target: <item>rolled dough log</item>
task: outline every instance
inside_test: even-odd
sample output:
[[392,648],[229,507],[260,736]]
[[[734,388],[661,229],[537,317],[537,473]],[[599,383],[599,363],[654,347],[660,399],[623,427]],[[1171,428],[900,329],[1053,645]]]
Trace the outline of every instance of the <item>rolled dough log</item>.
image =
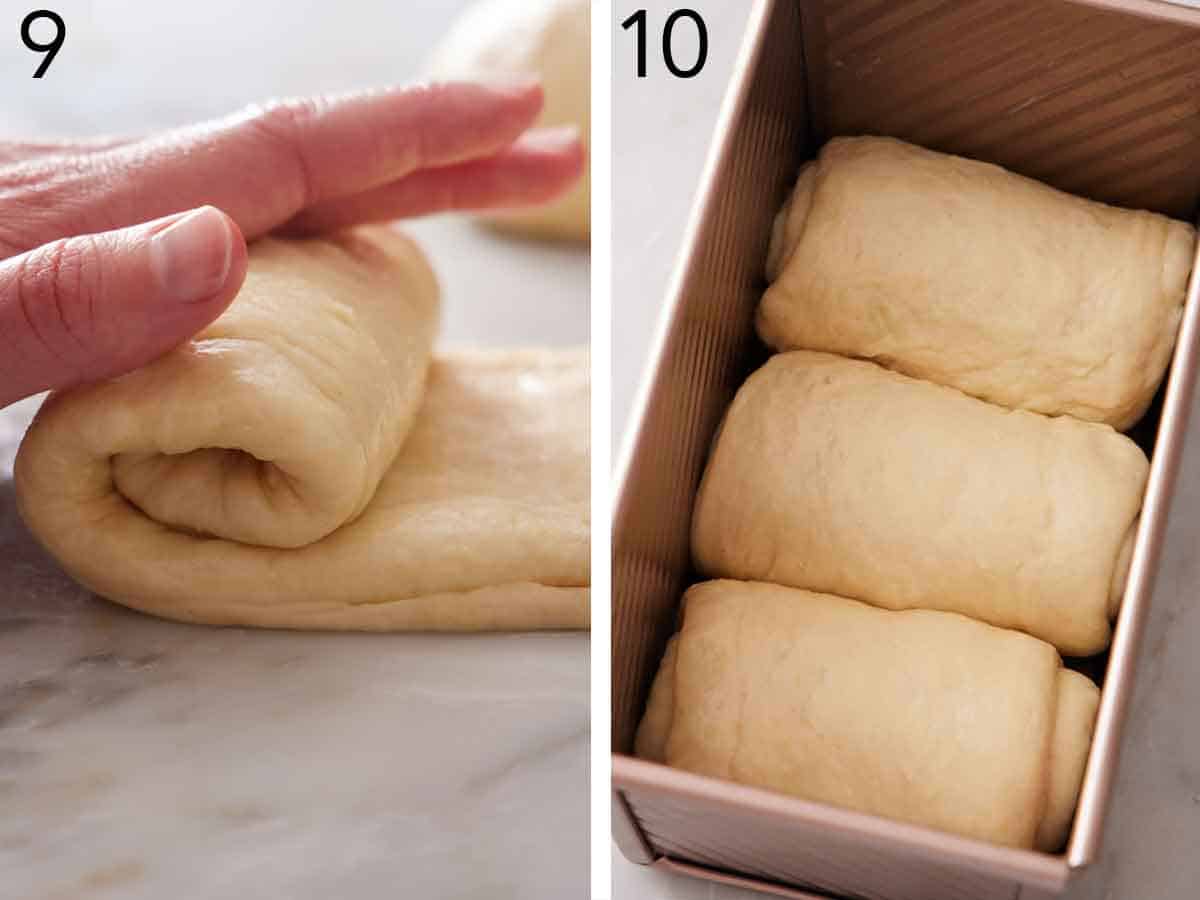
[[861,358],[1007,406],[1107,423],[1124,431],[1142,416],[1161,380],[1174,343],[1195,248],[1194,228],[1150,212],[1120,209],[1069,195],[990,164],[937,153],[885,137],[832,139],[814,162],[804,166],[793,194],[776,220],[767,267],[771,283],[758,310],[758,333],[773,348],[823,350]]
[[429,362],[437,315],[437,285],[420,251],[405,238],[382,229],[365,229],[326,240],[261,242],[252,247],[247,282],[227,313],[195,339],[135,373],[49,397],[22,442],[14,472],[20,510],[34,534],[77,580],[103,596],[149,613],[192,622],[276,627],[374,630],[580,628],[588,626],[588,503],[587,362],[585,352],[463,352]]
[[[433,77],[445,79],[490,79],[498,76],[529,75],[541,78],[546,102],[537,124],[542,127],[577,125],[585,148],[590,144],[590,4],[585,0],[481,0],[465,12],[435,50],[428,69]],[[542,206],[489,214],[488,220],[499,227],[547,238],[586,241],[590,235],[590,176],[586,169],[580,183],[559,199]]]
[[1085,676],[1063,668],[1055,649],[1040,640],[953,614],[926,610],[887,612],[845,598],[759,583],[716,581],[696,585],[685,594],[683,624],[656,677],[635,746],[638,755],[683,769],[1009,846],[1054,851],[1065,842],[1082,778],[1100,692]]
[[699,570],[707,576],[760,580],[834,593],[893,609],[926,608],[954,611],[1041,637],[1069,655],[1087,655],[1105,648],[1124,584],[1149,464],[1138,446],[1106,425],[1003,409],[948,388],[913,379],[869,363],[821,353],[798,351],[775,355],[742,386],[727,413],[700,486],[693,519],[693,553]]

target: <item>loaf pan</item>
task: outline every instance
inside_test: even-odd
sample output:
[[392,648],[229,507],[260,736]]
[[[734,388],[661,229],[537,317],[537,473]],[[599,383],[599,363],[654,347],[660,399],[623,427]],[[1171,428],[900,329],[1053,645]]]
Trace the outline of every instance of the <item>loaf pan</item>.
[[691,509],[714,430],[741,382],[766,357],[753,332],[753,312],[765,286],[762,272],[772,220],[800,169],[832,135],[885,134],[938,150],[993,162],[1076,194],[1195,221],[1200,199],[1200,10],[1152,0],[816,0],[759,0],[754,5],[714,137],[617,472],[619,491],[613,523],[612,744],[614,838],[630,861],[787,897],[878,898],[882,900],[1022,900],[1061,893],[1098,855],[1145,623],[1182,449],[1200,349],[1200,286],[1194,266],[1179,336],[1164,389],[1133,435],[1151,455],[1151,470],[1125,594],[1108,656],[1094,662],[1103,695],[1076,816],[1063,854],[1005,848],[673,769],[632,757],[633,737],[684,588],[695,579],[688,552]]

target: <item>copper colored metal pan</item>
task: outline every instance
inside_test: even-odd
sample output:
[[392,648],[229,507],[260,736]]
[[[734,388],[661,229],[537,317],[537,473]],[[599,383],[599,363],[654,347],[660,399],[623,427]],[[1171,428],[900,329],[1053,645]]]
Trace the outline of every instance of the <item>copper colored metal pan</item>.
[[1200,278],[1194,269],[1169,378],[1149,416],[1133,434],[1151,454],[1151,471],[1125,595],[1103,675],[1101,706],[1075,821],[1065,853],[1054,855],[995,846],[675,770],[631,757],[633,735],[684,589],[693,579],[688,542],[691,508],[714,429],[742,379],[764,358],[752,326],[772,218],[800,167],[831,135],[884,133],[937,149],[991,161],[1083,196],[1195,220],[1200,200],[1200,10],[1151,0],[758,0],[752,12],[655,341],[651,376],[642,387],[618,471],[620,487],[613,528],[613,721],[614,837],[628,859],[786,897],[844,897],[907,900],[1026,898],[1059,893],[1098,853],[1144,626],[1163,540],[1200,354]]

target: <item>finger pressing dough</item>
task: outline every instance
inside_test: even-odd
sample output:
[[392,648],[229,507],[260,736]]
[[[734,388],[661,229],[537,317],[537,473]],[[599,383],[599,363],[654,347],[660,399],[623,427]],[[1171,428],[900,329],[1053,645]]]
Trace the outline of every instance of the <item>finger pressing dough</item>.
[[261,241],[252,247],[246,284],[228,311],[195,339],[133,374],[49,397],[22,442],[14,470],[20,509],[31,530],[77,580],[107,598],[167,618],[213,624],[365,630],[579,628],[588,624],[588,508],[587,359],[583,352],[461,352],[429,361],[437,315],[437,286],[421,253],[407,238],[373,228],[316,241]]
[[871,363],[820,353],[797,351],[775,355],[742,386],[727,413],[703,477],[693,516],[693,553],[699,570],[709,576],[760,580],[834,593],[894,609],[925,608],[957,611],[1000,626],[1023,630],[1051,643],[1068,655],[1087,655],[1105,648],[1123,588],[1149,464],[1138,446],[1108,426],[1000,408],[948,388],[909,378]]
[[[486,79],[508,76],[537,76],[542,82],[546,101],[537,124],[541,127],[576,125],[586,150],[590,141],[590,4],[584,0],[483,0],[466,11],[435,51],[429,69],[435,78]],[[548,238],[586,241],[590,234],[590,178],[586,169],[581,182],[560,198],[542,206],[488,214],[489,220],[500,227]]]
[[1009,846],[1053,851],[1065,842],[1082,778],[1100,692],[1085,676],[1063,668],[1055,649],[1040,640],[953,614],[926,610],[890,612],[839,597],[759,583],[716,581],[696,585],[685,594],[683,624],[658,673],[635,745],[637,754],[682,769]]
[[768,263],[770,284],[758,312],[758,333],[773,348],[822,350],[873,360],[907,374],[946,385],[1005,406],[1107,423],[1124,431],[1142,416],[1164,374],[1175,339],[1195,247],[1193,227],[1149,212],[1120,209],[1069,195],[990,164],[928,151],[887,137],[833,139],[802,172],[791,198],[776,219]]

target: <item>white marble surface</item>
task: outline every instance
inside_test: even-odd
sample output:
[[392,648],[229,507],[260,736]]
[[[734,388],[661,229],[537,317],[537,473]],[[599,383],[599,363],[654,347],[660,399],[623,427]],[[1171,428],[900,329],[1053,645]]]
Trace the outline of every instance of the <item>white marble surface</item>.
[[[35,402],[0,412],[0,899],[79,898],[376,898],[406,896],[451,900],[556,900],[586,896],[588,877],[588,638],[580,634],[469,636],[304,634],[195,627],[162,622],[99,601],[73,585],[34,544],[17,519],[10,476],[13,451]],[[128,0],[64,0],[50,4],[68,21],[68,42],[44,80],[28,78],[37,60],[11,41],[0,42],[0,138],[138,131],[222,113],[263,98],[407,80],[461,2],[311,2],[208,0],[199,4],[150,4]],[[522,243],[447,217],[415,223],[445,287],[444,335],[447,342],[573,344],[588,338],[588,264],[586,251]],[[25,10],[1,4],[0,33],[12,34]]]
[[[1195,715],[1200,699],[1200,608],[1195,600],[1200,582],[1200,560],[1194,535],[1200,518],[1200,411],[1193,419],[1148,631],[1101,863],[1085,874],[1067,893],[1068,900],[1181,900],[1198,896],[1200,869],[1200,722]],[[702,76],[683,82],[652,69],[647,79],[634,78],[631,36],[614,26],[613,159],[614,276],[613,281],[613,420],[619,433],[626,422],[717,113],[750,5],[734,0],[698,0],[691,5],[704,15],[710,31],[710,60]],[[750,900],[761,895],[673,876],[630,864],[613,846],[613,900]],[[641,4],[659,24],[676,3],[656,0]]]

